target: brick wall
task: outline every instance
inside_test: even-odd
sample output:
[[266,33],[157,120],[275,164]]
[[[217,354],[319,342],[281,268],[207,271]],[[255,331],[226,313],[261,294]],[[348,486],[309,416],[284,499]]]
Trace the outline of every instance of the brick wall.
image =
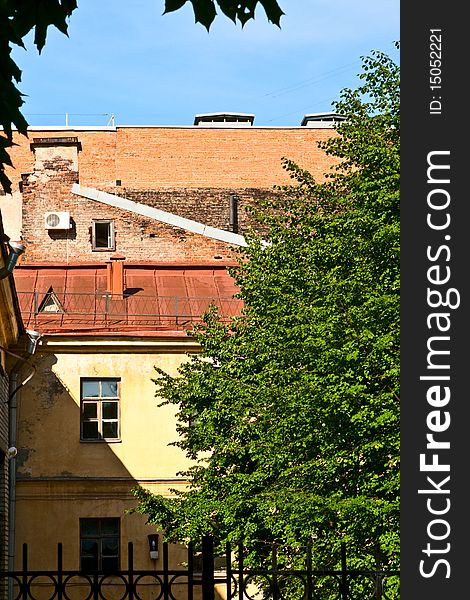
[[[79,180],[77,147],[58,145],[52,148],[47,146],[36,146],[34,170],[22,176],[23,217],[22,224],[22,235],[27,249],[22,261],[28,263],[39,261],[84,262],[106,261],[116,250],[132,261],[183,262],[195,262],[219,260],[233,260],[235,252],[228,244],[186,231],[128,211],[112,207],[97,201],[87,199],[71,192],[72,185]],[[258,203],[261,198],[280,193],[273,190],[206,188],[200,189],[184,188],[156,190],[132,189],[120,186],[101,186],[101,190],[223,230],[230,230],[230,198],[235,192],[238,197],[238,233],[243,235],[253,224],[245,207]],[[113,220],[115,230],[116,248],[110,251],[92,250],[91,229],[93,220]],[[68,230],[47,230],[44,225],[44,213],[53,211],[70,211],[74,228]]]
[[288,157],[320,179],[333,161],[318,148],[318,143],[335,134],[332,129],[317,129],[309,127],[273,128],[136,127],[119,127],[115,130],[98,131],[66,129],[55,131],[29,131],[29,138],[16,134],[14,140],[17,145],[10,152],[14,168],[7,167],[7,174],[13,182],[13,189],[17,189],[23,173],[33,172],[35,159],[29,144],[36,138],[78,136],[81,146],[78,156],[81,185],[101,188],[115,185],[115,180],[120,179],[124,187],[135,189],[215,188],[224,189],[257,188],[270,189],[274,186],[290,182],[290,178],[281,166],[281,157]]
[[[78,177],[77,171],[60,172],[44,181],[35,175],[23,176],[23,238],[27,249],[21,260],[25,263],[50,261],[71,262],[105,262],[116,251],[133,261],[178,262],[202,262],[218,260],[233,260],[235,253],[228,244],[113,207],[72,194],[71,187]],[[226,229],[228,220],[228,194],[218,190],[194,190],[189,192],[177,191],[125,193],[126,197],[171,212],[178,210],[179,215],[203,222],[209,225]],[[114,221],[116,240],[116,249],[112,251],[93,251],[91,243],[91,226],[94,219],[107,219]],[[73,224],[72,230],[46,230],[44,226],[44,213],[54,211],[70,211]],[[242,205],[239,210],[240,220],[246,229],[247,222],[242,206],[248,201],[246,192],[241,191]],[[123,192],[119,188],[113,191]]]
[[[110,193],[187,218],[219,229],[230,230],[230,196],[237,195],[238,232],[243,234],[256,225],[247,210],[248,206],[257,206],[261,200],[278,196],[282,196],[282,194],[273,190],[251,188],[225,189],[207,187],[197,189],[143,190],[120,188],[108,189]],[[258,231],[260,226],[256,226]]]
[[[16,170],[8,172],[15,186],[20,175],[23,200],[22,237],[28,247],[22,261],[63,261],[98,262],[107,260],[114,251],[92,251],[90,231],[93,219],[113,219],[116,232],[116,251],[125,255],[130,261],[193,262],[234,259],[234,250],[227,244],[72,194],[71,187],[75,183],[105,191],[224,230],[229,230],[229,204],[232,193],[238,196],[238,232],[243,235],[252,224],[244,208],[262,198],[278,194],[274,185],[292,182],[281,166],[281,157],[288,156],[320,178],[332,162],[318,147],[318,142],[332,135],[333,130],[306,128],[131,128],[101,131],[33,131],[27,143],[21,135],[15,140],[20,144],[11,151]],[[51,231],[44,228],[44,214],[50,211],[70,211],[74,228],[66,231]],[[78,138],[76,143],[47,143],[50,138]]]

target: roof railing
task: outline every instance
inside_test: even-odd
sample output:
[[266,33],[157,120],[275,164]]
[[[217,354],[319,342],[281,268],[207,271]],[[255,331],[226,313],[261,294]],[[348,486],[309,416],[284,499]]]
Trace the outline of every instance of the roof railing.
[[194,321],[201,321],[202,315],[208,311],[211,306],[215,307],[223,320],[241,314],[243,301],[232,297],[150,296],[142,296],[135,290],[125,290],[123,295],[114,295],[108,292],[98,292],[94,294],[80,293],[60,293],[55,290],[46,292],[18,292],[19,303],[24,322],[29,325],[33,323],[105,325],[160,325],[173,323],[181,325]]

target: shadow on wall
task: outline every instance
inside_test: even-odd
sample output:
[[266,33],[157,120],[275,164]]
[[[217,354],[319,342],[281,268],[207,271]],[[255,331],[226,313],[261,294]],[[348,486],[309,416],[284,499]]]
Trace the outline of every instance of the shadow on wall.
[[[100,544],[105,545],[106,529],[112,518],[119,541],[118,560],[122,568],[127,568],[127,542],[132,541],[134,545],[134,559],[136,567],[141,569],[160,568],[150,559],[147,535],[156,531],[146,524],[144,515],[126,513],[136,502],[131,490],[137,483],[112,449],[113,441],[81,441],[80,398],[74,398],[71,392],[53,370],[58,358],[49,353],[38,355],[35,364],[38,373],[22,390],[18,403],[18,441],[16,497],[16,568],[21,567],[21,548],[25,542],[28,547],[30,569],[56,569],[58,543],[63,544],[63,565],[65,569],[78,569],[83,558],[86,520],[95,519],[90,525],[97,528],[96,534]],[[176,548],[176,561],[180,560],[181,549]]]
[[[57,362],[56,355],[48,354],[39,355],[35,363],[37,374],[22,391],[19,404],[18,427],[18,479],[25,480],[51,478],[55,481],[59,479],[67,480],[81,478],[125,478],[134,481],[129,472],[111,449],[114,440],[91,439],[83,440],[81,434],[80,398],[73,395],[66,385],[52,369]],[[107,415],[101,415],[102,408],[98,402],[93,405],[97,411],[94,416],[89,412],[90,422],[93,420],[101,426]],[[116,436],[116,444],[120,441]]]
[[75,240],[77,237],[77,226],[75,221],[71,216],[70,221],[70,229],[48,229],[47,233],[51,240]]
[[[112,449],[113,444],[118,442],[80,440],[80,401],[54,371],[58,369],[58,359],[53,353],[39,353],[35,356],[36,376],[22,389],[18,404],[18,466],[16,514],[16,569],[22,569],[22,544],[27,544],[29,570],[58,570],[58,544],[62,545],[62,563],[64,571],[75,571],[87,564],[90,542],[99,546],[103,558],[109,559],[115,551],[116,565],[121,571],[128,568],[130,541],[133,547],[133,564],[136,571],[162,571],[164,565],[162,547],[156,560],[150,559],[148,534],[155,533],[154,528],[146,524],[144,515],[126,513],[128,509],[137,503],[130,489],[138,483]],[[125,598],[128,589],[120,576],[107,575],[100,589],[104,599],[117,600]],[[153,600],[162,595],[162,584],[153,576],[145,576],[139,583],[138,593],[141,600]],[[54,584],[49,578],[39,577],[28,588],[29,595],[35,600],[46,600],[54,596]],[[187,549],[172,543],[169,547],[169,569],[184,570],[187,563]],[[86,578],[74,575],[67,598],[88,598],[89,584]],[[184,600],[188,597],[187,578],[181,574],[172,585],[172,595],[177,600]],[[223,585],[215,585],[215,600],[226,600],[225,589]],[[194,600],[201,599],[201,589],[199,585],[194,588]],[[77,378],[81,372],[77,365]]]

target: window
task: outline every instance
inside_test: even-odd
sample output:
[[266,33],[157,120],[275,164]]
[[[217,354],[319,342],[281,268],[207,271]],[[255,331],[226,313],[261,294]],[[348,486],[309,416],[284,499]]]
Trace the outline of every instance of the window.
[[96,570],[106,572],[119,571],[120,522],[119,518],[84,518],[80,520],[80,570],[84,572],[92,572]]
[[118,440],[120,435],[119,426],[119,379],[81,379],[81,440],[89,441],[110,440]]
[[92,222],[92,248],[94,251],[107,250],[115,250],[114,222],[110,220],[96,220]]
[[65,312],[62,304],[51,286],[48,291],[45,295],[37,310],[38,313],[63,313]]

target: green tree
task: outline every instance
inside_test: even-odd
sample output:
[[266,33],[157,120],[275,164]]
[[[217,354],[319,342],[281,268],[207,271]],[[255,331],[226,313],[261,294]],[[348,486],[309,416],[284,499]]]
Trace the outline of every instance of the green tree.
[[[314,181],[310,174],[286,159],[285,166],[296,181],[283,189],[282,200],[272,200],[254,214],[258,221],[269,228],[268,245],[252,234],[248,248],[240,250],[239,265],[232,271],[245,302],[244,315],[225,326],[211,310],[202,325],[192,331],[202,350],[179,368],[179,377],[172,377],[157,368],[157,397],[177,406],[180,438],[175,442],[195,463],[186,473],[191,487],[170,500],[137,488],[138,510],[163,529],[168,540],[196,539],[203,534],[213,534],[218,542],[244,540],[250,548],[257,540],[274,541],[289,546],[284,560],[291,561],[295,549],[314,539],[316,565],[331,568],[340,542],[345,541],[359,566],[361,555],[379,543],[387,566],[397,566],[399,535],[399,67],[387,56],[377,51],[363,59],[360,88],[343,91],[335,109],[347,118],[337,126],[338,134],[323,145],[325,152],[341,160],[322,184]],[[261,561],[263,552],[257,550],[250,560]]]
[[[5,166],[12,164],[7,150],[12,146],[12,128],[16,127],[21,134],[26,135],[28,124],[20,110],[23,103],[22,94],[15,84],[21,82],[21,70],[11,57],[12,45],[24,47],[23,39],[34,29],[34,42],[40,54],[45,44],[49,26],[54,26],[67,36],[68,20],[77,6],[76,0],[0,0],[0,124],[3,128],[4,135],[0,135],[0,183],[7,194],[11,192],[11,183],[5,173]],[[255,10],[259,4],[264,8],[268,21],[279,26],[283,13],[276,0],[189,0],[193,7],[195,19],[209,30],[217,14],[216,6],[235,23],[240,22],[242,26],[255,16]],[[188,0],[165,0],[164,14],[180,9]]]

